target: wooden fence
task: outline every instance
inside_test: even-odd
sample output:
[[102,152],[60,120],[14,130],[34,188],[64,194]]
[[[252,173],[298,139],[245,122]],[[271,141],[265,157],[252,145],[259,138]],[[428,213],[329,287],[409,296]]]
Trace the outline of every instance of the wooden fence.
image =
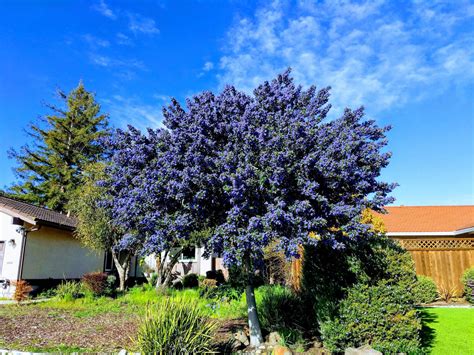
[[460,279],[464,271],[468,268],[474,266],[474,237],[472,238],[435,238],[397,239],[402,246],[410,252],[414,261],[417,274],[432,277],[439,288],[454,290],[457,295],[462,294],[462,284]]
[[[409,251],[414,261],[417,274],[431,277],[436,283],[439,289],[444,288],[452,291],[459,296],[462,292],[462,284],[460,279],[464,271],[469,268],[474,266],[474,237],[468,238],[418,238],[414,239],[396,239],[403,247]],[[302,266],[302,258],[292,261],[291,270],[291,284],[297,291],[300,287]]]

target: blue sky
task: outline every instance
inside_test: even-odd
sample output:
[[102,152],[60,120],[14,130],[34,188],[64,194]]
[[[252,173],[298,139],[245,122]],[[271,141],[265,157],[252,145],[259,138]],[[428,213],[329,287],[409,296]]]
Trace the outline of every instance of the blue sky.
[[301,1],[297,2],[213,1],[7,1],[2,1],[0,16],[0,187],[8,186],[14,181],[13,162],[6,157],[9,147],[18,148],[26,142],[24,131],[28,123],[47,113],[44,102],[54,103],[56,88],[69,91],[82,79],[88,89],[94,91],[105,112],[109,112],[113,126],[122,127],[129,123],[141,128],[159,126],[162,106],[173,96],[180,100],[203,90],[218,90],[229,82],[246,91],[291,65],[298,84],[332,87],[333,118],[339,115],[344,107],[366,106],[367,117],[376,119],[381,125],[391,124],[389,149],[393,152],[392,162],[383,174],[383,180],[399,182],[400,186],[394,191],[397,205],[474,204],[474,28],[474,3],[460,0],[451,2],[435,1]]

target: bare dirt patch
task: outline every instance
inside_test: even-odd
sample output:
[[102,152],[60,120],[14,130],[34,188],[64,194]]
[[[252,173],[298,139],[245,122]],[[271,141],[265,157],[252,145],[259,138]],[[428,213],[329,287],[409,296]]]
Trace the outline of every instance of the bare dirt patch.
[[126,348],[130,348],[131,338],[135,335],[138,323],[138,317],[132,314],[124,313],[106,313],[82,317],[75,316],[74,311],[50,308],[41,308],[28,305],[19,307],[15,306],[3,306],[0,310],[0,346],[17,350],[64,350],[69,349],[103,351],[111,351]]

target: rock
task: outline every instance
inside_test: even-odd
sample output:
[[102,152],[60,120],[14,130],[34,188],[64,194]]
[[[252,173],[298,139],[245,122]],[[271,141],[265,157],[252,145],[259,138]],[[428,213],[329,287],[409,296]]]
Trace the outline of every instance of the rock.
[[345,350],[344,354],[347,355],[383,355],[382,353],[372,348],[372,347],[368,345],[364,345],[358,348],[349,348]]
[[323,347],[322,343],[318,341],[314,341],[313,346],[313,348],[321,348]]
[[277,332],[271,332],[268,336],[268,338],[267,343],[274,346],[280,344],[282,341],[282,339],[279,333]]
[[278,345],[274,347],[273,352],[274,355],[292,355],[292,351],[288,348],[284,346]]
[[240,341],[236,339],[234,339],[231,345],[231,347],[232,351],[236,351],[241,350],[245,348],[245,345]]
[[238,341],[242,343],[244,346],[248,346],[250,343],[248,337],[242,329],[234,334],[234,338]]

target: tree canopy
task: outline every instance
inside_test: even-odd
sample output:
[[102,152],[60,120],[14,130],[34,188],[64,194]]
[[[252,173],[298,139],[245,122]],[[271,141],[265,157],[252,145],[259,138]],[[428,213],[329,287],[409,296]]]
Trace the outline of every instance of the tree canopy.
[[38,205],[47,207],[64,212],[73,192],[80,183],[81,175],[85,166],[100,159],[103,149],[98,140],[107,134],[107,115],[100,113],[100,106],[95,100],[94,95],[86,90],[81,81],[78,86],[68,94],[59,90],[59,96],[65,107],[47,105],[53,113],[42,118],[43,124],[31,124],[27,134],[32,139],[30,143],[22,147],[20,151],[10,150],[10,156],[16,160],[18,165],[15,169],[19,181],[8,190],[8,194]]
[[[371,225],[361,221],[362,212],[368,208],[378,211],[393,200],[388,195],[395,185],[379,181],[380,172],[389,162],[390,154],[382,151],[387,142],[385,133],[390,127],[380,127],[372,120],[364,120],[363,107],[356,110],[346,109],[340,118],[328,120],[329,104],[329,87],[318,90],[313,86],[307,89],[295,86],[288,70],[270,82],[263,83],[250,95],[227,85],[219,95],[206,91],[187,100],[185,109],[175,100],[164,110],[164,129],[151,130],[145,135],[130,126],[128,131],[118,131],[109,139],[109,145],[115,152],[106,173],[112,178],[109,183],[114,195],[111,207],[113,218],[130,233],[124,243],[139,239],[147,251],[160,252],[184,240],[189,240],[196,231],[208,230],[203,241],[208,253],[222,254],[226,265],[244,265],[250,276],[254,263],[262,258],[264,248],[275,241],[288,257],[298,256],[298,245],[324,243],[333,248],[342,248],[373,232]],[[261,340],[250,277],[247,295],[252,340],[255,345]]]

